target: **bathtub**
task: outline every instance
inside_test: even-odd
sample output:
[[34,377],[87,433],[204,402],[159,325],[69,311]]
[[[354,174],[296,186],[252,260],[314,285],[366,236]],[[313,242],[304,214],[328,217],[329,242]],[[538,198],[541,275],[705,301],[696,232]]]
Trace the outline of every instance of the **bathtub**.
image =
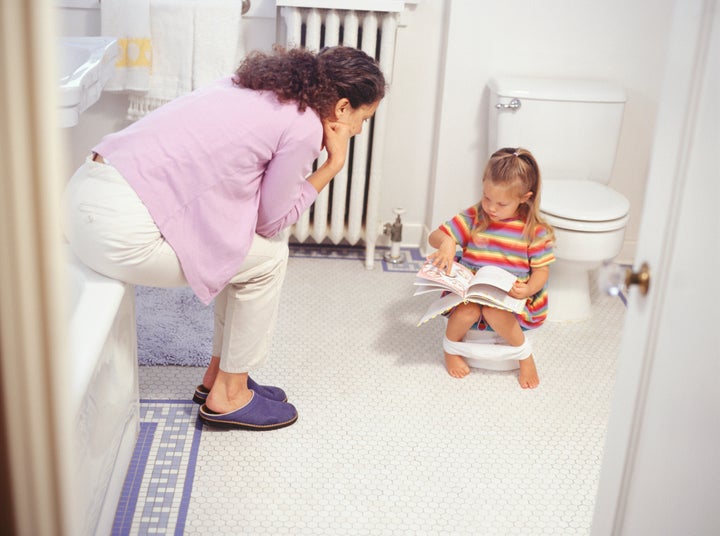
[[72,255],[68,254],[67,268],[70,285],[70,320],[69,333],[71,377],[72,383],[66,398],[75,426],[77,506],[76,516],[83,535],[110,534],[116,510],[139,431],[139,397],[134,290],[132,286],[105,277],[89,269]]

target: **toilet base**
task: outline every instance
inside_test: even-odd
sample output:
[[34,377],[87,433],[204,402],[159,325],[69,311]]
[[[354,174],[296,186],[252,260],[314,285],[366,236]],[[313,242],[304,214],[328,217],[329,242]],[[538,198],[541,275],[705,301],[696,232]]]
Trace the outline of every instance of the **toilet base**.
[[589,275],[589,267],[580,263],[564,262],[559,260],[550,267],[550,276],[548,282],[548,291],[549,309],[547,321],[552,322],[577,322],[589,319],[591,315],[591,305]]

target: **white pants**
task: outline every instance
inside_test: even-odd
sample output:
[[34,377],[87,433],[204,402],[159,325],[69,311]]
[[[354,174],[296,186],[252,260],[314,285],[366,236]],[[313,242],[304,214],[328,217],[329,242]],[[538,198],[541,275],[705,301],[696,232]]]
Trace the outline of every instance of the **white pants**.
[[[133,284],[158,287],[176,287],[188,285],[179,261],[174,251],[161,234],[144,205],[126,181],[112,166],[92,161],[89,157],[68,182],[65,193],[65,234],[75,255],[91,268],[109,277]],[[255,235],[251,248],[238,272],[215,299],[215,326],[212,355],[220,356],[220,370],[231,373],[248,372],[262,364],[266,358],[276,321],[281,289],[285,274],[288,256],[287,232],[271,239]]]

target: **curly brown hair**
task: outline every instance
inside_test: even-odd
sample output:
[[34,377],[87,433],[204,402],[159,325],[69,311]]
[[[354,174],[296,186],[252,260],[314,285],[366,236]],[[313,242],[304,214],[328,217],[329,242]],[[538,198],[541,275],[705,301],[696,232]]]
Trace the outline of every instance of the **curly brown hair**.
[[300,48],[286,49],[275,45],[272,54],[257,51],[251,52],[236,70],[233,80],[236,85],[251,89],[273,91],[281,102],[296,101],[299,111],[304,111],[308,107],[314,110],[322,118],[332,117],[335,105],[340,98],[347,98],[353,108],[374,103],[384,97],[386,85],[385,79],[375,60],[361,50],[343,46],[327,47],[316,53]]

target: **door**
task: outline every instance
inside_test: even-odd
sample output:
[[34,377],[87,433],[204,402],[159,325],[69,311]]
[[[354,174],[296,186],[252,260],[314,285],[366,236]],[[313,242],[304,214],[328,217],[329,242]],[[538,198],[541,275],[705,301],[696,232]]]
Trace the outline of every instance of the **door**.
[[651,271],[649,291],[644,296],[637,287],[631,287],[618,368],[615,394],[611,411],[592,532],[593,536],[618,535],[720,535],[720,342],[717,309],[720,267],[720,171],[720,106],[720,8],[714,0],[676,1],[667,59],[666,73],[656,126],[635,268],[647,261]]
[[0,5],[0,179],[2,186],[0,197],[0,413],[0,464],[4,467],[0,499],[6,504],[0,530],[3,534],[76,535],[73,504],[74,432],[72,417],[65,412],[64,397],[72,372],[65,365],[66,355],[64,292],[66,283],[63,270],[59,270],[62,254],[58,223],[61,218],[59,202],[63,180],[57,173],[62,166],[60,135],[57,125],[57,79],[54,66],[55,32],[51,0],[1,0]]

